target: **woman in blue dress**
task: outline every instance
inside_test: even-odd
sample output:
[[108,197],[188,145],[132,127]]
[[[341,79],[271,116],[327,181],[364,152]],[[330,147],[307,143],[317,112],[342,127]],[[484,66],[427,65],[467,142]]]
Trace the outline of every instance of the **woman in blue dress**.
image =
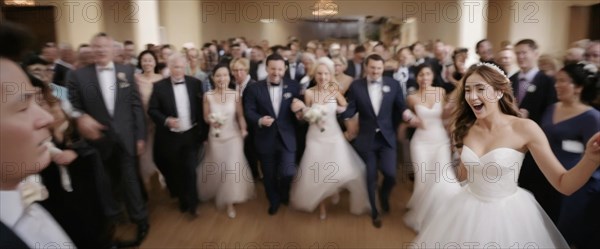
[[[594,65],[572,64],[564,67],[557,73],[555,86],[559,102],[549,107],[544,114],[542,121],[542,127],[548,139],[553,152],[564,167],[568,170],[575,166],[582,157],[584,152],[586,143],[600,128],[600,112],[589,105],[595,97],[594,87],[598,79],[598,74],[592,69],[587,68]],[[596,169],[592,176],[583,187],[571,195],[563,198],[557,227],[569,244],[578,248],[592,248],[593,243],[596,247],[600,241],[597,235],[600,234],[600,169]]]

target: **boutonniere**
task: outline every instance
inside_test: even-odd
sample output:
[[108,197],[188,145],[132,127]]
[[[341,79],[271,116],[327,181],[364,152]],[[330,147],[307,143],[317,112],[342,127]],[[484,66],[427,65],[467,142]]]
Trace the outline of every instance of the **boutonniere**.
[[283,97],[286,99],[288,99],[292,97],[292,94],[289,92],[285,92],[287,93],[284,93]]
[[130,83],[127,82],[127,80],[126,76],[124,72],[120,72],[117,74],[117,78],[119,82],[119,88],[125,88],[130,86]]
[[390,88],[388,85],[384,85],[382,88],[382,90],[385,94],[386,93],[390,92],[391,89]]
[[536,91],[536,85],[531,85],[527,88],[527,92],[530,92],[531,93]]

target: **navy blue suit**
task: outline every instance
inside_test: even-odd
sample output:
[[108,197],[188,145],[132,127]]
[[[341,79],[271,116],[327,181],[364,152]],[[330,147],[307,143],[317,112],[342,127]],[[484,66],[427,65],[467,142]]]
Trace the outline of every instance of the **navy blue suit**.
[[[254,84],[249,84],[245,89],[243,95],[243,103],[245,116],[249,126],[253,131],[256,150],[258,153],[264,175],[263,183],[264,181],[265,188],[271,207],[277,208],[281,202],[288,203],[290,183],[296,172],[295,158],[296,148],[296,119],[295,115],[291,110],[291,105],[293,98],[299,98],[300,90],[300,85],[296,82],[285,80],[283,81],[281,103],[278,115],[275,115],[267,83],[264,79]],[[269,116],[276,119],[270,127],[259,126],[259,119],[265,116]]]
[[367,82],[365,78],[354,81],[350,86],[346,95],[349,103],[346,111],[342,114],[342,118],[347,119],[359,112],[359,132],[356,138],[353,142],[354,147],[365,162],[367,167],[367,186],[373,219],[378,215],[378,213],[375,202],[377,185],[377,171],[378,165],[384,176],[384,181],[380,193],[382,204],[387,204],[388,198],[392,188],[395,184],[396,179],[396,127],[402,113],[406,108],[404,98],[398,82],[391,78],[383,76],[382,81],[383,96],[378,116],[375,114],[369,94]]

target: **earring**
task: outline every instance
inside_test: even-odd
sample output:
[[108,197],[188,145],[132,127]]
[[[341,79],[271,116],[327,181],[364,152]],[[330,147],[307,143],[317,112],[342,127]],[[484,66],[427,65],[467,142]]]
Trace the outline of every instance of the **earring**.
[[498,100],[502,98],[503,96],[503,94],[499,95],[497,98]]

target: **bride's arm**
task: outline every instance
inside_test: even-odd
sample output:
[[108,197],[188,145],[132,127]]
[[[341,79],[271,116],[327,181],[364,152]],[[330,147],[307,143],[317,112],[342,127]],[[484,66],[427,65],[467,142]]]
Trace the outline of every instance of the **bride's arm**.
[[526,146],[531,153],[541,171],[551,184],[556,189],[563,194],[570,195],[583,186],[589,179],[593,173],[600,165],[600,132],[597,132],[587,143],[584,155],[580,161],[574,167],[567,171],[561,164],[553,153],[550,147],[547,139],[544,133],[536,123],[528,119],[524,119],[519,122],[523,122],[522,128],[519,132],[525,138],[527,142]]
[[236,101],[236,111],[237,119],[239,126],[240,129],[243,136],[247,135],[247,124],[244,116],[243,109],[241,102],[242,101]]
[[210,110],[210,104],[208,100],[208,93],[205,93],[203,99],[203,118],[205,123],[210,124],[209,118]]

